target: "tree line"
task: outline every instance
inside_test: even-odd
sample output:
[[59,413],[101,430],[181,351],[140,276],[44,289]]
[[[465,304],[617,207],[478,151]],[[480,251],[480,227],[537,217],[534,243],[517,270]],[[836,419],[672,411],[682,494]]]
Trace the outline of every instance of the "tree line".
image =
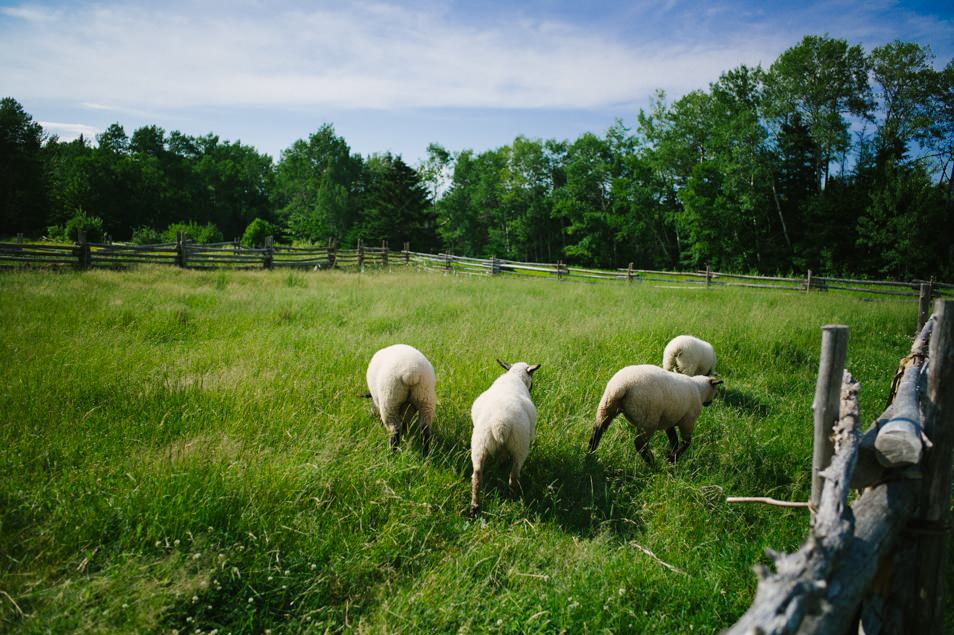
[[116,239],[155,242],[175,228],[208,240],[243,236],[252,242],[269,233],[284,241],[325,243],[329,238],[344,246],[388,240],[393,247],[409,241],[415,249],[477,256],[613,267],[633,262],[640,268],[712,268],[767,273],[813,270],[829,274],[954,278],[954,60],[938,71],[929,48],[900,40],[870,50],[828,36],[807,36],[765,68],[738,66],[708,86],[671,101],[660,91],[630,126],[619,120],[602,135],[586,132],[574,140],[516,138],[511,144],[481,152],[431,145],[417,167],[390,153],[361,156],[328,123],[283,151],[278,161],[248,145],[145,126],[129,134],[116,123],[95,138],[63,142],[46,134],[14,98],[0,101],[0,233],[67,237],[79,227],[109,233]]

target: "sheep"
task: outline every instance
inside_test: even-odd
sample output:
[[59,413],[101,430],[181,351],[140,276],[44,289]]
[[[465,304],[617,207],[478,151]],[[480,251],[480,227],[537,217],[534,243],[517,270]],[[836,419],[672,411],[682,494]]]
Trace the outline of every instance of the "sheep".
[[[711,403],[718,385],[723,384],[722,380],[701,375],[691,377],[670,372],[653,365],[627,366],[617,372],[609,381],[599,404],[589,444],[589,455],[595,453],[603,434],[617,415],[622,412],[626,418],[636,429],[635,447],[648,465],[653,466],[653,456],[648,444],[650,438],[657,429],[666,430],[670,445],[669,461],[674,463],[690,444],[695,421],[701,413],[701,408]],[[676,426],[680,431],[682,442],[677,439]]]
[[479,490],[485,462],[502,448],[511,456],[512,464],[508,482],[511,492],[519,488],[519,476],[535,434],[536,410],[530,395],[533,374],[540,368],[540,364],[529,365],[522,361],[511,365],[497,359],[498,363],[507,371],[495,380],[493,384],[474,401],[471,411],[473,426],[471,445],[471,455],[473,467],[470,515],[475,516],[479,510]]
[[702,375],[712,375],[714,371],[716,362],[716,356],[712,345],[705,341],[689,335],[681,335],[672,339],[666,346],[664,350],[662,367],[666,370],[689,376]]
[[409,424],[415,413],[418,413],[424,457],[429,453],[431,426],[436,406],[435,375],[432,365],[420,351],[408,345],[396,344],[377,351],[369,362],[366,376],[369,392],[364,396],[372,398],[374,414],[380,418],[389,434],[389,446],[393,451],[397,450],[400,439],[401,430]]

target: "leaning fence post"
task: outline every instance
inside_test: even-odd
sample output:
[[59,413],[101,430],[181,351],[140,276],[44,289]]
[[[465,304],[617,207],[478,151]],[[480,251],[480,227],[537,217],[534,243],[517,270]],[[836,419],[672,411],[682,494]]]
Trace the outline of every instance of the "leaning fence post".
[[263,269],[271,269],[273,262],[273,236],[269,236],[265,238],[264,247],[265,249],[263,257]]
[[935,305],[936,325],[929,345],[925,432],[933,444],[922,462],[923,477],[919,509],[913,520],[913,527],[918,533],[917,577],[915,583],[915,601],[905,625],[914,624],[909,633],[944,633],[945,578],[949,570],[948,564],[951,529],[950,507],[952,479],[952,453],[954,449],[954,300],[938,300]]
[[816,509],[820,502],[824,480],[820,474],[830,464],[833,453],[832,431],[835,420],[839,417],[840,399],[840,392],[847,351],[848,337],[848,327],[841,325],[827,325],[822,328],[822,337],[819,370],[816,385],[816,389],[812,407],[814,415],[814,438],[812,472],[811,503]]
[[918,318],[917,333],[920,333],[929,316],[929,308],[933,291],[931,282],[920,283]]

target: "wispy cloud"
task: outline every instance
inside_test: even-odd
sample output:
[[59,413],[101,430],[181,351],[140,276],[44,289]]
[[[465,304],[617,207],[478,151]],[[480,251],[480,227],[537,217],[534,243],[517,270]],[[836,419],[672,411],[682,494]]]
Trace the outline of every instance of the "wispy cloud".
[[102,131],[95,127],[78,123],[64,123],[45,121],[37,122],[43,127],[46,132],[54,134],[62,141],[71,141],[80,137],[81,135],[92,141]]
[[57,10],[52,10],[40,7],[27,5],[12,7],[0,7],[0,14],[30,22],[46,22],[55,20],[61,17],[62,12]]
[[41,98],[72,97],[93,105],[109,103],[113,109],[249,105],[323,106],[341,108],[461,107],[522,108],[595,108],[634,102],[660,86],[677,93],[705,85],[725,69],[743,62],[769,61],[786,43],[775,37],[757,37],[745,41],[714,41],[663,45],[654,37],[632,42],[604,35],[566,21],[528,19],[478,26],[455,20],[447,11],[433,12],[377,3],[306,9],[288,8],[276,11],[246,3],[241,12],[222,13],[101,4],[66,10],[61,16],[23,28],[0,27],[0,80],[12,94]]

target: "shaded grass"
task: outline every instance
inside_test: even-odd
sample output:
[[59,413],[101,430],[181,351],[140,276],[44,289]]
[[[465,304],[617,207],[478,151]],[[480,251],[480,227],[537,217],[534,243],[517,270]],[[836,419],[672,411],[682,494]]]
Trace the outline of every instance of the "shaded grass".
[[[726,493],[806,499],[810,487],[811,411],[821,324],[850,324],[849,367],[862,383],[862,411],[869,418],[878,413],[897,362],[909,346],[917,305],[865,302],[843,294],[792,295],[740,289],[672,290],[643,285],[598,285],[432,275],[262,272],[204,273],[145,268],[129,272],[19,273],[0,276],[0,586],[17,605],[0,595],[0,625],[18,632],[281,631],[643,632],[715,631],[732,623],[749,604],[756,583],[750,569],[766,546],[793,550],[808,530],[804,512],[723,505]],[[606,380],[622,365],[659,362],[664,343],[679,333],[694,333],[714,343],[727,390],[699,419],[693,445],[677,465],[644,466],[622,421],[610,428],[594,462],[583,456],[591,420]],[[533,391],[539,414],[537,435],[517,498],[507,492],[505,464],[491,466],[480,519],[468,520],[470,403],[499,374],[494,357],[542,364]],[[360,398],[366,364],[376,349],[397,342],[412,344],[428,355],[438,374],[438,399],[434,451],[426,461],[411,437],[391,456],[381,425]],[[669,572],[634,547],[634,541],[687,573]],[[666,436],[656,435],[653,451],[662,458]]]

